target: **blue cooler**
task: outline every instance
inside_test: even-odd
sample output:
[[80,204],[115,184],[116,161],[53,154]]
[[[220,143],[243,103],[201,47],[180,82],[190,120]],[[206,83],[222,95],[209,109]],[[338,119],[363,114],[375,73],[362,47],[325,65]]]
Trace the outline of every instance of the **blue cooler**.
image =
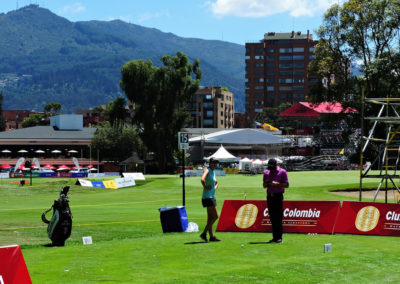
[[175,207],[163,207],[159,208],[161,222],[162,228],[164,233],[171,232],[183,232],[187,229],[188,225],[188,220],[186,210],[184,206],[177,206]]

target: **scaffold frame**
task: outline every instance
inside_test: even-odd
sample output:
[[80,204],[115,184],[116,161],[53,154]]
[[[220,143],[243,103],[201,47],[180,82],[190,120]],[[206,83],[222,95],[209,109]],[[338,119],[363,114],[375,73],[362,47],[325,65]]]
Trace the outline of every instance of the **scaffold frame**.
[[[400,190],[395,181],[396,178],[400,178],[399,171],[400,153],[400,98],[364,98],[364,90],[362,93],[361,125],[360,154],[360,177],[359,200],[362,201],[362,191],[363,179],[368,178],[378,178],[380,181],[373,198],[374,203],[378,196],[380,190],[385,189],[385,203],[388,203],[388,195],[389,184],[393,185],[389,188],[396,190],[399,196]],[[369,143],[374,143],[379,150],[378,154],[372,162],[365,168],[363,167],[364,163],[364,154],[367,150]],[[365,103],[382,105],[377,115],[378,116],[364,117]],[[384,125],[386,138],[380,137],[374,137],[375,131]],[[368,136],[364,136],[364,123],[367,121],[373,121],[373,125],[369,131]],[[375,168],[374,173],[371,169]]]

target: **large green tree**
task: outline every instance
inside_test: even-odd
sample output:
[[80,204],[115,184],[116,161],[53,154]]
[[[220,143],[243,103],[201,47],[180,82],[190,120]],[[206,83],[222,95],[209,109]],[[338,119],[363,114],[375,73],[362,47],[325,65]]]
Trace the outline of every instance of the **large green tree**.
[[107,119],[113,127],[119,128],[123,126],[125,121],[126,114],[127,112],[125,107],[126,103],[125,99],[121,97],[118,97],[114,100],[109,102],[109,103],[106,108]]
[[95,136],[91,139],[91,146],[94,151],[99,150],[100,158],[101,160],[106,159],[116,161],[121,161],[131,156],[134,151],[141,152],[142,144],[138,134],[137,128],[131,125],[125,124],[121,126],[117,127],[113,127],[109,122],[98,124],[97,129]]
[[162,66],[158,67],[153,66],[152,62],[140,60],[127,62],[122,68],[121,73],[122,78],[120,84],[122,89],[125,93],[128,100],[134,104],[134,115],[133,120],[140,128],[140,134],[143,141],[148,150],[155,153],[158,164],[159,172],[171,171],[175,165],[173,155],[177,148],[177,134],[188,120],[189,116],[185,109],[185,105],[192,97],[199,87],[201,76],[201,72],[199,60],[197,59],[190,63],[187,56],[181,52],[177,52],[176,56],[170,56],[166,55],[161,58]]
[[[310,98],[314,101],[349,101],[356,104],[360,101],[360,91],[361,87],[365,88],[366,97],[376,97],[397,96],[399,85],[399,62],[398,58],[400,25],[400,0],[349,0],[341,6],[336,4],[327,10],[324,16],[323,24],[318,30],[317,34],[320,39],[315,51],[315,59],[310,66],[310,70],[326,80],[326,85],[317,85],[312,92]],[[357,79],[350,76],[351,62],[359,64],[363,73],[362,77]]]

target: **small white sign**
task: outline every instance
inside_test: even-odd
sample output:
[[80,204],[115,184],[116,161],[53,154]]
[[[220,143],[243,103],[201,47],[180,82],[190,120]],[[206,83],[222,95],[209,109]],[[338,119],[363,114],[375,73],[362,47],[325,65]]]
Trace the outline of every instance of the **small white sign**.
[[82,240],[84,245],[88,245],[93,243],[92,241],[92,237],[90,236],[85,236],[87,237],[82,237]]
[[126,177],[133,177],[135,181],[136,180],[145,180],[145,178],[143,174],[144,173],[138,172],[132,172],[134,173],[126,172],[128,173],[123,173],[123,176]]
[[324,246],[324,253],[331,252],[332,250],[332,244],[330,243],[326,244]]
[[127,187],[134,186],[136,185],[135,181],[133,177],[125,177],[123,178],[119,178],[115,179],[115,182],[117,186],[117,188],[122,188]]
[[88,187],[93,187],[93,183],[92,185],[91,181],[86,180],[82,179],[78,179],[79,182],[81,186]]
[[189,148],[189,133],[185,132],[178,132],[178,145],[180,150],[190,149]]

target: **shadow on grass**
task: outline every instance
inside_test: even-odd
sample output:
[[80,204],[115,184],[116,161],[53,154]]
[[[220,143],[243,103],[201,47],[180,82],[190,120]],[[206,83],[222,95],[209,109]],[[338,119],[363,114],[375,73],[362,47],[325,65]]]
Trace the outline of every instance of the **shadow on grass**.
[[250,242],[247,244],[271,244],[271,243],[267,241],[268,242]]
[[185,245],[188,244],[204,244],[208,243],[203,241],[200,241],[196,242],[188,242],[184,243]]

